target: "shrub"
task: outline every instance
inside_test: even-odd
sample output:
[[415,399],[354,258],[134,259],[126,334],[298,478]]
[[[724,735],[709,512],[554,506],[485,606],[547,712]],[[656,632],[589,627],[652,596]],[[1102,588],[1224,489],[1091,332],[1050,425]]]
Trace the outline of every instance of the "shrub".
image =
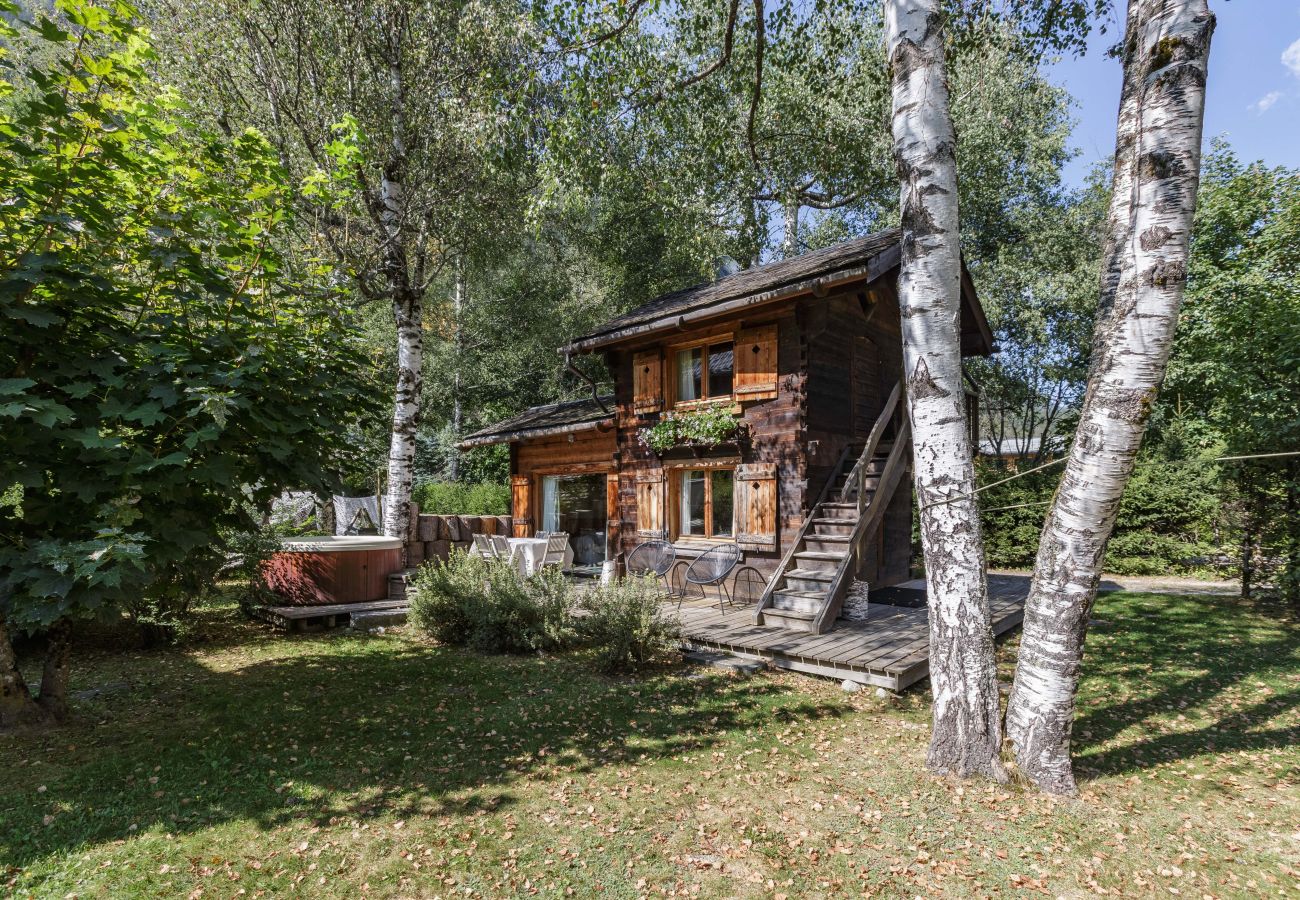
[[599,669],[607,674],[630,671],[676,648],[679,631],[676,621],[664,612],[661,587],[653,577],[627,577],[592,589],[580,600],[580,607],[586,614],[579,623],[580,632],[596,649],[596,662]]
[[514,567],[507,560],[490,560],[456,551],[446,562],[426,565],[414,577],[408,589],[411,597],[410,622],[441,642],[489,653],[519,653],[563,649],[573,645],[575,634],[569,610],[572,603],[572,589],[560,571],[546,569],[529,579],[520,579]]
[[[1105,571],[1123,575],[1152,575],[1188,571],[1196,568],[1199,560],[1213,555],[1214,522],[1219,506],[1215,467],[1196,464],[1196,460],[1163,460],[1149,453],[1140,456],[1124,494],[1104,564]],[[988,564],[994,567],[1033,568],[1043,523],[1063,468],[1059,466],[1033,473],[982,492],[979,501]],[[982,459],[977,461],[978,482],[986,484],[1014,475],[1014,470],[999,468]]]
[[508,515],[510,506],[510,489],[508,485],[488,482],[482,483],[427,481],[416,485],[413,491],[413,499],[419,506],[422,513],[440,515]]

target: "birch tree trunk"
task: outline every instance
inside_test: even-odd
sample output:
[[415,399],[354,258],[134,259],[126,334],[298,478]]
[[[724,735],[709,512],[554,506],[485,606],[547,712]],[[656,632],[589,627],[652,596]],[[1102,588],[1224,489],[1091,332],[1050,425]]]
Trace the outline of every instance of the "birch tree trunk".
[[422,389],[423,328],[422,323],[422,305],[419,297],[408,294],[394,298],[394,314],[397,333],[397,378],[387,471],[384,517],[384,535],[405,540],[410,528],[410,502],[413,488],[416,439]]
[[460,481],[460,464],[461,452],[458,446],[462,432],[463,412],[461,395],[462,385],[461,361],[463,357],[462,348],[462,319],[465,296],[465,281],[463,261],[457,262],[453,299],[453,318],[455,357],[455,371],[453,377],[452,397],[453,401],[451,426],[452,432],[452,445],[449,451],[447,474],[450,481],[455,482]]
[[915,487],[918,495],[929,604],[930,676],[933,695],[933,728],[927,763],[933,771],[960,776],[983,775],[1004,782],[1007,776],[1000,760],[1001,738],[999,703],[982,540],[974,498],[975,476],[965,412],[960,353],[960,258],[955,138],[950,112],[943,40],[942,0],[887,0],[885,5],[887,42],[892,82],[893,150],[901,187],[902,263],[898,286],[901,313],[907,406],[913,435]]
[[798,238],[800,203],[796,194],[792,192],[782,205],[783,219],[782,259],[789,259],[798,255]]
[[1044,791],[1067,795],[1077,791],[1069,756],[1074,703],[1087,625],[1095,597],[1106,547],[1169,358],[1187,274],[1190,233],[1197,194],[1208,54],[1215,21],[1205,0],[1130,0],[1123,51],[1125,75],[1116,138],[1116,163],[1092,369],[1078,427],[1066,469],[1044,527],[1026,611],[1018,664],[1007,716],[1007,728],[1021,770]]
[[[387,238],[383,264],[385,278],[391,292],[397,339],[397,377],[388,461],[383,529],[385,535],[405,541],[410,529],[410,502],[413,488],[416,439],[422,392],[423,332],[421,291],[410,275],[402,224],[405,150],[400,138],[395,138],[393,152],[383,171],[376,208],[377,216]],[[395,133],[401,135],[400,118],[395,124]]]
[[386,536],[406,541],[410,531],[416,438],[422,394],[423,336],[421,276],[412,276],[408,247],[412,222],[406,221],[406,184],[408,157],[406,137],[406,83],[399,53],[395,51],[387,58],[389,83],[389,105],[392,127],[391,146],[382,171],[376,201],[370,205],[385,238],[382,250],[382,270],[391,295],[397,336],[397,378],[388,462],[383,530]]

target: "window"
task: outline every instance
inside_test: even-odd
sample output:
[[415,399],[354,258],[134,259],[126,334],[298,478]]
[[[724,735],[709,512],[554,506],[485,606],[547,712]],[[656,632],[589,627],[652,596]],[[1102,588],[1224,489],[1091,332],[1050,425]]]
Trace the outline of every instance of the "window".
[[676,354],[676,401],[683,402],[731,396],[733,388],[734,351],[732,342],[709,344],[681,350]]
[[733,502],[734,472],[729,469],[685,469],[678,475],[679,535],[684,536],[711,538],[731,538],[734,534],[734,506]]
[[605,474],[544,476],[542,482],[541,529],[552,532],[561,531],[568,532],[576,566],[597,565],[605,560],[606,552],[607,497]]

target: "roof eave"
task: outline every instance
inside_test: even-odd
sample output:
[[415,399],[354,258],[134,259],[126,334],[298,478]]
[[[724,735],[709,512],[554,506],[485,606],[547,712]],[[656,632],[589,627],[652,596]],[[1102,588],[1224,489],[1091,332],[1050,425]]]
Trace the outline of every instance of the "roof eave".
[[898,265],[901,259],[901,245],[895,244],[870,257],[861,265],[830,272],[755,294],[746,295],[686,313],[668,315],[606,333],[585,337],[558,349],[563,354],[585,353],[633,338],[683,327],[734,313],[739,310],[765,305],[807,294],[822,295],[833,288],[864,279],[869,284]]
[[603,426],[612,426],[615,422],[613,416],[584,422],[520,429],[472,436],[458,443],[457,448],[463,450],[522,440],[554,436],[599,429]]

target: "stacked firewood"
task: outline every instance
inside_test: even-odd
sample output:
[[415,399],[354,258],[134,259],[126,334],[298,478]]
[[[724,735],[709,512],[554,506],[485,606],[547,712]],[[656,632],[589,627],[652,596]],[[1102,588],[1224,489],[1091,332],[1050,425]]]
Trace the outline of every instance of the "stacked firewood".
[[406,544],[406,565],[412,568],[428,560],[446,560],[453,549],[467,550],[471,547],[474,534],[511,536],[511,518],[507,516],[420,515],[417,504],[411,503],[411,527]]

